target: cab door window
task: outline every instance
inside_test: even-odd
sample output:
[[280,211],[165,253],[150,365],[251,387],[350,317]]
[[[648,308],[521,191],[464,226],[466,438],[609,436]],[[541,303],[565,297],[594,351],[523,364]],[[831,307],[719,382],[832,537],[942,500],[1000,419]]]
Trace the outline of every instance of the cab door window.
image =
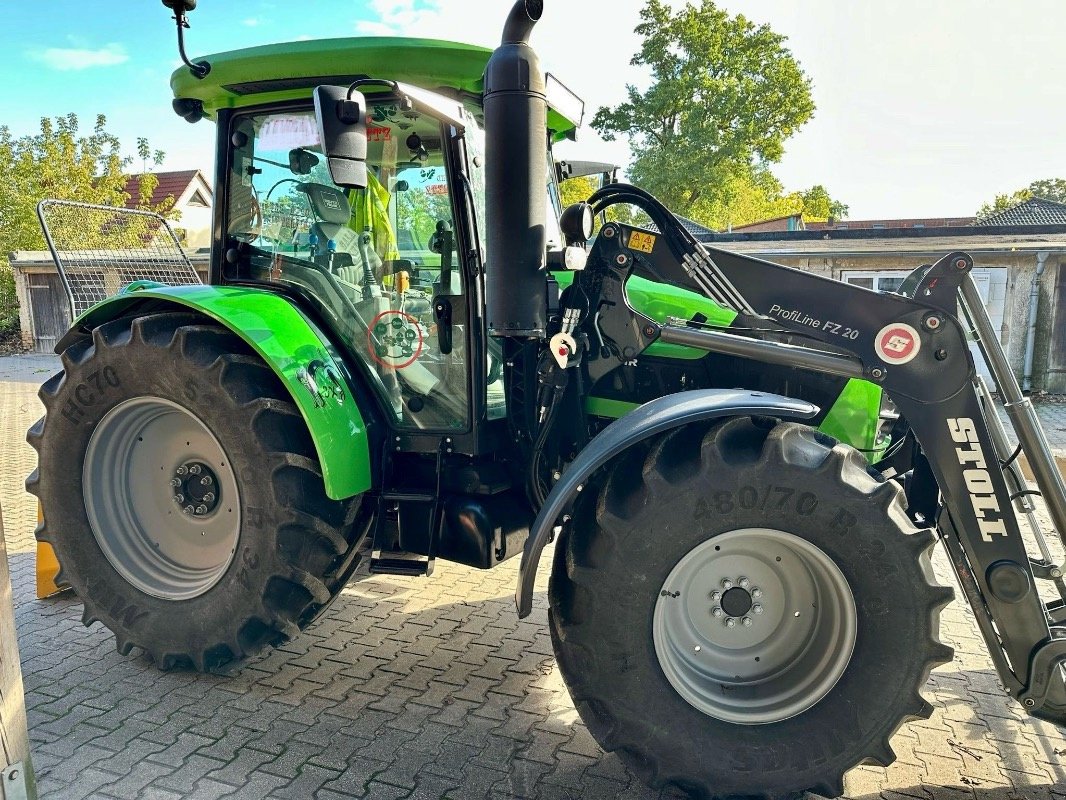
[[[469,424],[465,282],[456,251],[452,194],[443,129],[434,117],[400,109],[395,102],[369,100],[368,187],[362,190],[341,189],[330,180],[312,110],[293,110],[247,115],[236,119],[227,211],[227,232],[231,245],[240,244],[249,256],[233,267],[229,277],[279,285],[308,297],[351,351],[365,363],[397,425],[422,429],[466,429]],[[448,312],[443,316],[434,309],[443,306]]]

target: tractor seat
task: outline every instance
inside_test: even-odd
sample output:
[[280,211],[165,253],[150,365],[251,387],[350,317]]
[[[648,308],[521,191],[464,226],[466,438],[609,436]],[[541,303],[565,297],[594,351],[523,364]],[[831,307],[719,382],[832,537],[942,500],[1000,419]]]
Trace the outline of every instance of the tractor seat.
[[362,285],[364,277],[364,250],[370,261],[370,269],[376,275],[381,263],[372,245],[368,243],[362,248],[360,240],[363,235],[349,228],[352,211],[345,194],[337,188],[315,183],[301,183],[297,187],[306,194],[317,221],[311,225],[310,231],[318,237],[317,254],[326,254],[329,240],[335,241],[337,253],[345,253],[351,256],[351,263],[336,267],[333,274],[348,284]]

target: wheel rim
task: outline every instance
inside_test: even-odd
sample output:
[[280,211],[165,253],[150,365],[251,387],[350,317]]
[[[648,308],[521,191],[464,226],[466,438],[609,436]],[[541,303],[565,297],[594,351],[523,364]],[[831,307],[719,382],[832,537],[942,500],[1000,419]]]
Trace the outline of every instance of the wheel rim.
[[661,588],[654,611],[653,632],[657,658],[671,685],[687,702],[711,717],[738,724],[766,724],[788,719],[814,706],[831,690],[846,670],[856,643],[857,618],[854,597],[844,576],[831,557],[809,542],[786,532],[765,528],[746,528],[720,534],[690,550],[675,566]]
[[185,600],[202,595],[218,582],[227,569],[236,550],[240,527],[240,498],[230,461],[219,442],[198,417],[178,404],[158,397],[138,397],[117,405],[99,422],[89,441],[83,467],[83,494],[88,520],[96,540],[109,562],[129,583],[148,595],[169,600]]

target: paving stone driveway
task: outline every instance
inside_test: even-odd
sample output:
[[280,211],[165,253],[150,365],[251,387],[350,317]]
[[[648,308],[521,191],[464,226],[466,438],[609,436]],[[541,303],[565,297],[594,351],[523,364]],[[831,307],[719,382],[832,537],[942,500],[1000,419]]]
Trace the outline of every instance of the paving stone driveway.
[[[102,626],[82,627],[80,604],[71,596],[39,602],[33,598],[33,503],[21,486],[33,463],[33,453],[23,440],[25,429],[41,414],[35,387],[57,367],[52,357],[0,358],[0,493],[13,569],[16,610],[35,761],[43,798],[84,798],[286,798],[334,800],[341,798],[650,798],[660,796],[636,783],[616,757],[602,754],[577,717],[551,656],[543,583],[531,618],[519,622],[513,609],[514,563],[488,573],[442,563],[431,580],[375,576],[351,584],[330,610],[297,641],[249,665],[234,677],[159,672],[143,658],[118,656],[111,635]],[[931,719],[907,724],[892,741],[898,760],[886,770],[860,766],[846,780],[847,797],[1000,800],[1066,797],[1066,737],[1047,723],[1027,719],[1003,696],[969,612],[956,601],[943,615],[942,637],[956,648],[955,661],[933,673],[924,693],[936,709]],[[1066,406],[1048,409],[1047,427],[1066,430]],[[945,560],[938,556],[934,564],[942,583],[952,582]]]

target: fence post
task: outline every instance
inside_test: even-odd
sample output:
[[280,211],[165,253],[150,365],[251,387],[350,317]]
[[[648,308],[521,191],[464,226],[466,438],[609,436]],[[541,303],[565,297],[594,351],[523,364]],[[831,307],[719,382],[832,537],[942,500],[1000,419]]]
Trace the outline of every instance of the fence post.
[[25,700],[13,613],[13,599],[3,526],[2,511],[0,511],[0,800],[33,800],[36,796],[35,785],[30,757],[25,706]]

